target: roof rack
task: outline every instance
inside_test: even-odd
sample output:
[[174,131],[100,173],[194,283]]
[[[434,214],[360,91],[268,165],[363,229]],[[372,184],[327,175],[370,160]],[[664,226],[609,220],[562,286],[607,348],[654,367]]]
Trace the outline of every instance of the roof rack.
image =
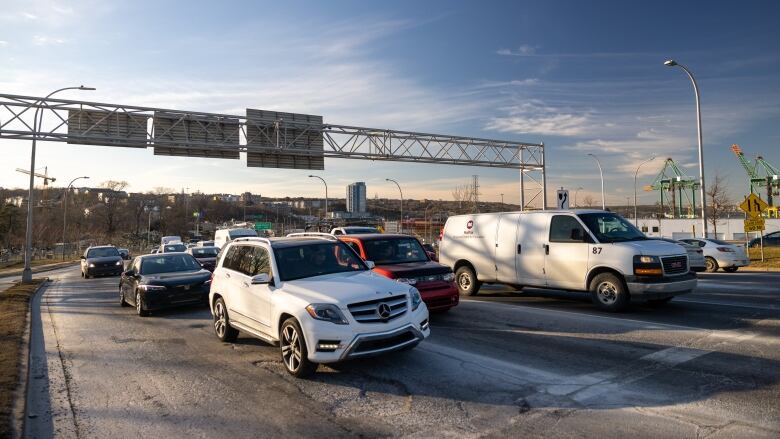
[[271,243],[269,239],[260,237],[240,237],[232,240],[229,242],[236,242],[255,241],[262,242],[270,245]]
[[338,239],[333,235],[327,233],[315,232],[301,232],[299,233],[291,233],[285,236],[288,237],[312,237],[325,239],[338,241]]

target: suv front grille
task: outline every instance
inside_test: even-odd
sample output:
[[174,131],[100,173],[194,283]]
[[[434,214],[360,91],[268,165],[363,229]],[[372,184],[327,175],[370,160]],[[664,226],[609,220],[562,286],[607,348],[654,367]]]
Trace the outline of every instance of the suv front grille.
[[404,314],[407,310],[408,304],[406,295],[399,295],[390,297],[368,301],[355,303],[348,305],[348,309],[356,321],[362,323],[381,323],[388,322]]
[[688,260],[687,256],[674,256],[670,257],[661,257],[664,273],[668,275],[680,274],[684,274],[689,271],[688,264]]

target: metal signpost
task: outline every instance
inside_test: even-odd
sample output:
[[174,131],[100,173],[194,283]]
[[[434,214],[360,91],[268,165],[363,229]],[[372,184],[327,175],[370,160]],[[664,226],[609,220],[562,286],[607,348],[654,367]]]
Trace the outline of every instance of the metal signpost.
[[752,232],[759,232],[760,236],[760,243],[761,261],[764,262],[763,233],[762,233],[765,229],[765,220],[761,214],[767,210],[768,204],[755,194],[751,193],[739,206],[746,214],[746,218],[744,221],[744,230],[746,234]]
[[562,188],[557,191],[557,208],[561,210],[565,210],[569,209],[569,191]]
[[[8,94],[0,94],[0,139],[64,142],[69,144],[96,145],[144,149],[151,147],[155,155],[198,157],[221,159],[239,159],[244,153],[247,166],[255,167],[320,170],[324,168],[324,157],[334,158],[474,166],[520,170],[521,210],[537,203],[542,209],[547,207],[544,144],[330,124],[325,122],[322,116],[251,109],[247,109],[245,115],[234,115],[147,107]],[[32,231],[32,208],[28,214],[28,234]],[[527,200],[526,190],[531,190],[533,195]],[[526,178],[532,183],[531,188],[526,187]]]

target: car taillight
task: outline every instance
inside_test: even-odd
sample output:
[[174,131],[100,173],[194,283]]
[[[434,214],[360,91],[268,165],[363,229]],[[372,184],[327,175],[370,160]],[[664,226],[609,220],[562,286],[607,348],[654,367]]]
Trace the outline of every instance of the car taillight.
[[734,252],[734,249],[727,247],[717,247],[717,250],[721,252]]

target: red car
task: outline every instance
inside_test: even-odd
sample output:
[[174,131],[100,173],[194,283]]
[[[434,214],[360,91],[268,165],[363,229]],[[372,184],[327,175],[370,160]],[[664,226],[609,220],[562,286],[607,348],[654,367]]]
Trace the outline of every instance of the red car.
[[430,311],[446,311],[455,306],[459,303],[459,292],[454,283],[454,276],[452,270],[448,267],[431,260],[428,254],[417,239],[408,235],[392,234],[360,234],[356,235],[342,235],[337,237],[356,251],[364,260],[373,261],[376,266],[373,271],[386,277],[415,286],[419,291],[423,300]]

